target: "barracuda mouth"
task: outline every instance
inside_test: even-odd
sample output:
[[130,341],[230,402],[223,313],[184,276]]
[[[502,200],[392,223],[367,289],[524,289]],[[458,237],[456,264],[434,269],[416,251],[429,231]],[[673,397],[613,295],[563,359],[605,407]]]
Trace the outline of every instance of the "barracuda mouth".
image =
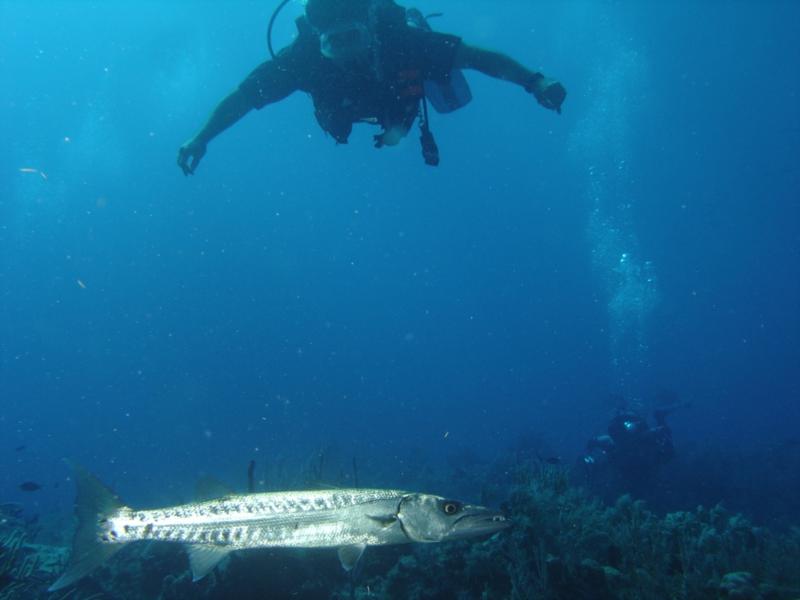
[[499,513],[495,512],[479,507],[467,507],[462,515],[454,522],[448,538],[458,538],[492,534],[508,527],[512,524],[510,519]]

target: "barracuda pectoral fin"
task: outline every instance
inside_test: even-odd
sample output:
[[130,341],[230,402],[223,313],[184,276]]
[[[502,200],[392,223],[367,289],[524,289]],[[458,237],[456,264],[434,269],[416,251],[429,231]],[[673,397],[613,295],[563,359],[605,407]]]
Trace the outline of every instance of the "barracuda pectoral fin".
[[232,550],[216,546],[206,545],[191,545],[187,548],[193,579],[193,581],[197,581],[203,578],[217,566]]
[[339,547],[337,552],[341,564],[344,570],[348,572],[355,568],[366,547],[366,544],[355,544],[346,546]]
[[368,518],[374,521],[382,526],[382,527],[387,528],[393,525],[397,522],[398,518],[396,514],[386,514],[384,515],[367,515]]

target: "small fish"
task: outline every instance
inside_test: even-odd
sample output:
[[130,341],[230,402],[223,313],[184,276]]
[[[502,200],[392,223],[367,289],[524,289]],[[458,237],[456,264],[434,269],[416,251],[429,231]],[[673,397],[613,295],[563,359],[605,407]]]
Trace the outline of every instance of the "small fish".
[[18,486],[20,490],[27,492],[34,492],[42,489],[43,486],[35,482],[31,481],[25,481]]
[[39,174],[41,178],[45,181],[47,181],[47,175],[43,172],[35,168],[29,167],[23,167],[19,168],[19,172],[24,173]]
[[78,285],[81,289],[87,289],[87,287],[85,283],[80,279],[77,279],[76,281]]
[[24,445],[20,445],[16,447],[15,446],[15,451],[18,452],[24,451],[26,448],[26,446]]

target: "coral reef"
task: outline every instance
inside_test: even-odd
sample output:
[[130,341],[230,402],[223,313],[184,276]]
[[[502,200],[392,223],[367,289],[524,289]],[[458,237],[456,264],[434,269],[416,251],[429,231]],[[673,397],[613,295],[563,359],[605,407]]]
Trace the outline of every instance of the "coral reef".
[[13,600],[19,598],[34,598],[42,594],[51,581],[63,570],[68,554],[65,548],[28,543],[26,530],[18,523],[5,520],[0,529],[0,600]]
[[563,468],[543,465],[521,471],[508,505],[515,527],[484,542],[415,547],[388,571],[370,580],[368,597],[435,599],[453,598],[568,599],[574,600],[723,599],[778,600],[800,598],[800,528],[779,534],[753,526],[740,515],[732,514],[719,505],[712,508],[697,507],[694,511],[669,513],[663,518],[648,510],[644,503],[624,495],[608,508],[567,483],[567,473]]

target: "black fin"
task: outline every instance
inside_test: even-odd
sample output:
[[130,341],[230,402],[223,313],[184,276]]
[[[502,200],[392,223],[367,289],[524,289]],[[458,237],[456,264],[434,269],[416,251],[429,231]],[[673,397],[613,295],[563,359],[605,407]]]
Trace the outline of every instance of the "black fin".
[[255,464],[255,460],[250,460],[248,467],[247,473],[248,487],[248,493],[253,494],[255,491],[255,483],[254,478]]
[[75,513],[78,522],[73,541],[72,552],[65,571],[49,588],[51,592],[64,588],[84,577],[123,547],[122,543],[105,543],[101,541],[102,522],[124,506],[113,491],[84,469],[77,465],[69,463],[74,469],[77,494],[75,505]]

